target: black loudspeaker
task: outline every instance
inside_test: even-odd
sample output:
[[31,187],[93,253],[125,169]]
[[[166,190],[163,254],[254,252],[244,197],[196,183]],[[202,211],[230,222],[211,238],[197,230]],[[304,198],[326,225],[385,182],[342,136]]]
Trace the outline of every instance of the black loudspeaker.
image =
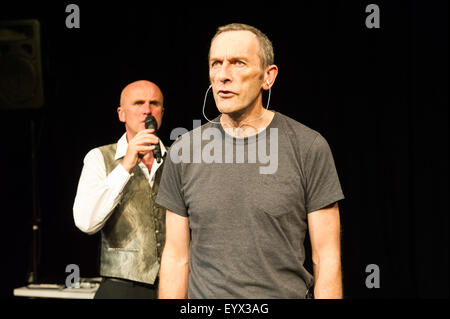
[[39,21],[31,19],[29,20],[12,20],[0,21],[0,109],[35,109],[44,106],[43,81],[41,59],[40,26]]

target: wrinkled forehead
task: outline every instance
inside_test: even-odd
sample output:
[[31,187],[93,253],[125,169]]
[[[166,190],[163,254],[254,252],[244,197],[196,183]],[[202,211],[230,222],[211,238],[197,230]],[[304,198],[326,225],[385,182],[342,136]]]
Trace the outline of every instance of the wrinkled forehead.
[[251,32],[246,30],[240,31],[227,31],[220,34],[215,38],[211,44],[210,51],[210,60],[220,58],[244,57],[258,59],[259,61],[259,42],[256,35]]

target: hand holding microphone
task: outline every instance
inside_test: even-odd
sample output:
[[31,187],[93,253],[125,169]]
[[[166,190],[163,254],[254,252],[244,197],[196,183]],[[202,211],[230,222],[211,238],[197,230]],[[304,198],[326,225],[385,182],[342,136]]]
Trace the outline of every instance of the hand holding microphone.
[[138,132],[135,137],[128,141],[128,146],[126,154],[121,163],[125,170],[129,172],[137,165],[142,158],[150,152],[153,151],[153,155],[158,163],[161,161],[161,152],[158,137],[154,134],[156,130],[157,126],[155,118],[150,114],[145,118],[145,129]]

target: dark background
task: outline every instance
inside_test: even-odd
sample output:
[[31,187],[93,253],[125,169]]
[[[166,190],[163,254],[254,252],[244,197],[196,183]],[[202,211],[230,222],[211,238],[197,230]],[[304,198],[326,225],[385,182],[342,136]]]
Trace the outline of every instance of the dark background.
[[[154,2],[107,2],[94,5],[85,1],[73,1],[81,7],[81,29],[67,29],[65,23],[67,2],[39,4],[20,1],[3,1],[0,7],[0,19],[34,18],[40,20],[45,101],[44,107],[36,110],[0,110],[2,147],[1,178],[2,214],[1,297],[11,298],[13,288],[25,285],[30,267],[32,231],[31,133],[37,139],[38,205],[42,219],[39,282],[64,284],[66,264],[79,264],[82,278],[98,276],[98,253],[99,235],[88,236],[74,227],[72,208],[84,156],[92,148],[117,141],[125,130],[116,113],[121,89],[132,81],[146,79],[156,82],[164,92],[166,111],[160,137],[166,145],[171,145],[170,131],[177,127],[192,129],[192,119],[202,119],[201,108],[205,91],[209,84],[207,58],[210,40],[218,26],[233,22],[247,23],[260,28],[273,42],[279,74],[273,87],[270,107],[320,132],[329,141],[346,198],[340,205],[343,228],[343,264],[345,297],[353,298],[448,298],[448,28],[448,3],[444,1],[376,1],[381,11],[381,29],[367,29],[365,25],[367,1],[305,1],[293,6],[279,2],[258,2],[251,7],[238,2],[221,2],[214,6],[175,2],[155,8]],[[376,289],[365,288],[366,268],[371,263],[380,267],[381,288]],[[212,117],[218,114],[210,97],[206,113]],[[36,124],[35,133],[30,130],[30,120]]]

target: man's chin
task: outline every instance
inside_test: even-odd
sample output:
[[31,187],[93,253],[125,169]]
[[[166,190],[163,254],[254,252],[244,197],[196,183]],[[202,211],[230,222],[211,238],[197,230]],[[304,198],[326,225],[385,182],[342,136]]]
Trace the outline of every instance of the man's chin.
[[223,114],[228,114],[226,115],[232,114],[239,113],[243,111],[243,108],[240,107],[235,105],[229,105],[225,103],[218,105],[218,110]]
[[239,107],[235,106],[233,107],[225,107],[221,109],[218,109],[222,112],[221,113],[231,117],[236,118],[241,116],[245,113],[247,109],[244,107]]

